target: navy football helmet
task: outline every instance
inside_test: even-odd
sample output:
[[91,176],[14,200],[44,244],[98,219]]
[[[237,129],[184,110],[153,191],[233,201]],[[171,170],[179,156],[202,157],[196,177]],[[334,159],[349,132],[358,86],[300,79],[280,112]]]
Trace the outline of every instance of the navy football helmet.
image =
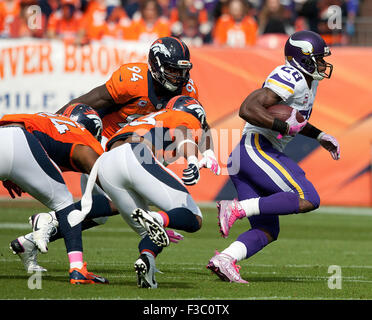
[[285,45],[285,50],[286,63],[289,64],[304,73],[311,76],[315,80],[321,80],[324,78],[330,78],[333,70],[332,64],[328,63],[324,60],[324,57],[331,55],[330,49],[320,35],[311,31],[299,31],[290,36]]
[[206,129],[206,114],[204,109],[200,102],[193,98],[189,96],[180,95],[172,98],[168,103],[165,109],[179,110],[192,114],[193,116],[199,120],[203,129]]
[[184,42],[175,37],[164,37],[158,39],[151,45],[148,57],[148,61],[149,69],[153,78],[161,84],[166,90],[173,92],[181,90],[184,85],[188,82],[190,76],[189,73],[192,67],[192,63],[190,61],[190,53],[188,48]]
[[70,105],[66,108],[62,114],[63,115],[79,123],[85,127],[98,141],[101,141],[101,137],[103,126],[102,121],[98,114],[94,109],[87,105],[80,103],[76,103]]

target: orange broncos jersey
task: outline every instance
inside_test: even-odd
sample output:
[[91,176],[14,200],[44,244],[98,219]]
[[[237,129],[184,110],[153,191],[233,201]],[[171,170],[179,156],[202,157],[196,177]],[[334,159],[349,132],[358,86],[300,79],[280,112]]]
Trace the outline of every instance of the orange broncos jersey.
[[[113,134],[127,123],[139,117],[164,108],[167,103],[172,97],[168,97],[163,99],[158,99],[154,91],[153,82],[147,63],[130,63],[123,65],[113,73],[111,77],[106,83],[106,87],[116,104],[119,105],[105,110],[97,110],[103,122],[103,137],[110,138]],[[182,92],[173,95],[186,95],[198,99],[198,90],[191,78],[188,83],[183,87]]]
[[156,152],[156,156],[159,160],[175,156],[175,146],[171,144],[175,141],[175,130],[179,127],[186,127],[192,135],[192,139],[197,143],[199,142],[203,132],[200,121],[195,117],[189,113],[179,110],[164,109],[160,111],[141,117],[129,123],[117,132],[107,143],[106,150],[110,149],[113,143],[119,140],[124,140],[131,136],[140,136],[151,142],[154,147]]
[[226,45],[233,47],[243,47],[249,45],[254,45],[256,42],[258,26],[253,17],[247,16],[240,22],[235,22],[230,15],[222,15],[217,21],[215,26],[214,33],[214,40],[217,44]]
[[14,123],[22,123],[27,131],[33,134],[39,141],[51,159],[59,166],[62,171],[79,171],[74,165],[71,158],[74,148],[78,145],[85,145],[91,147],[99,156],[104,152],[99,142],[93,137],[89,131],[85,129],[82,125],[64,116],[55,114],[45,113],[37,113],[35,114],[11,114],[3,116],[0,120],[0,126],[2,125]]

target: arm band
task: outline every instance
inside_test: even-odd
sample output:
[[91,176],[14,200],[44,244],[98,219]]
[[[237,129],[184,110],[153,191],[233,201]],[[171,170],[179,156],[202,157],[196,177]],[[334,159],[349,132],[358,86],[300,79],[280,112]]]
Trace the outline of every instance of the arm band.
[[288,133],[289,125],[284,121],[280,120],[276,118],[274,118],[273,124],[271,129],[275,131],[277,131],[281,133],[282,135],[286,135]]
[[310,138],[317,139],[319,135],[322,131],[315,127],[309,123],[307,123],[305,127],[304,126],[305,131],[302,131],[299,133]]

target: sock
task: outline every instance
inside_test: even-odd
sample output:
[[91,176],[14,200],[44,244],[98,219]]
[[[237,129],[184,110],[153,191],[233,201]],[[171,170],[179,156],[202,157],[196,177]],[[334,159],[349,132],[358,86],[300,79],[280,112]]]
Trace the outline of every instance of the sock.
[[80,251],[72,251],[68,253],[68,256],[70,264],[70,269],[75,268],[81,269],[83,266],[83,253]]
[[139,243],[138,247],[140,254],[146,253],[149,254],[153,255],[155,257],[159,254],[160,254],[163,249],[163,247],[160,247],[153,243],[149,237],[148,235],[141,239],[141,240]]
[[188,232],[195,232],[200,229],[198,221],[195,215],[189,209],[180,207],[181,208],[176,208],[168,211],[159,213],[162,217],[163,221],[169,220],[166,226],[167,227]]
[[[118,211],[113,211],[111,210],[110,201],[103,195],[93,195],[92,199],[93,201],[92,206],[90,211],[86,217],[86,219],[91,219],[101,217],[111,216],[115,215],[119,213]],[[74,205],[76,206],[77,205],[81,207],[80,200],[79,202]]]
[[230,256],[238,261],[245,259],[247,250],[245,245],[242,242],[238,241],[234,241],[231,245],[220,253],[222,254],[226,254]]
[[261,197],[259,201],[259,210],[261,214],[266,214],[283,215],[297,213],[299,212],[299,202],[298,195],[292,192],[281,192],[265,197]]
[[247,216],[249,217],[253,215],[257,215],[260,214],[259,203],[260,198],[250,198],[252,199],[248,199],[240,201],[239,202],[239,203]]
[[[99,225],[99,224],[90,219],[101,217],[110,216],[118,214],[118,211],[112,211],[110,206],[109,201],[105,196],[101,195],[93,195],[92,199],[93,199],[92,207],[85,219],[81,224],[81,231],[86,230]],[[50,243],[63,237],[58,227],[56,231],[50,238]],[[81,210],[81,201],[79,201],[74,204],[77,210]],[[54,212],[50,212],[50,213],[56,220],[56,216]]]
[[59,224],[59,229],[64,239],[66,247],[67,253],[75,251],[83,252],[81,228],[81,223],[73,227],[69,224],[67,217],[71,211],[75,210],[74,204],[73,204],[65,208],[56,212],[56,216],[58,220]]
[[[94,227],[100,225],[100,224],[92,220],[83,220],[81,224],[81,230],[83,231]],[[49,242],[53,242],[63,237],[60,231],[60,229],[58,226],[56,229],[56,232],[52,234],[49,240]]]

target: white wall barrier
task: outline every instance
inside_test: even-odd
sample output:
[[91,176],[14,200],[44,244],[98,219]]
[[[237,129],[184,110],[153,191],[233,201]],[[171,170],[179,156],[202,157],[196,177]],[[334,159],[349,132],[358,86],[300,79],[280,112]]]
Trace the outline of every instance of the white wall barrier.
[[109,78],[114,70],[118,68],[121,64],[133,62],[146,62],[149,45],[142,43],[122,41],[109,42],[105,43],[99,42],[84,46],[69,45],[57,40],[15,39],[0,39],[0,116],[10,113],[33,113],[41,111],[55,112],[73,98],[87,92],[96,86],[104,84]]

